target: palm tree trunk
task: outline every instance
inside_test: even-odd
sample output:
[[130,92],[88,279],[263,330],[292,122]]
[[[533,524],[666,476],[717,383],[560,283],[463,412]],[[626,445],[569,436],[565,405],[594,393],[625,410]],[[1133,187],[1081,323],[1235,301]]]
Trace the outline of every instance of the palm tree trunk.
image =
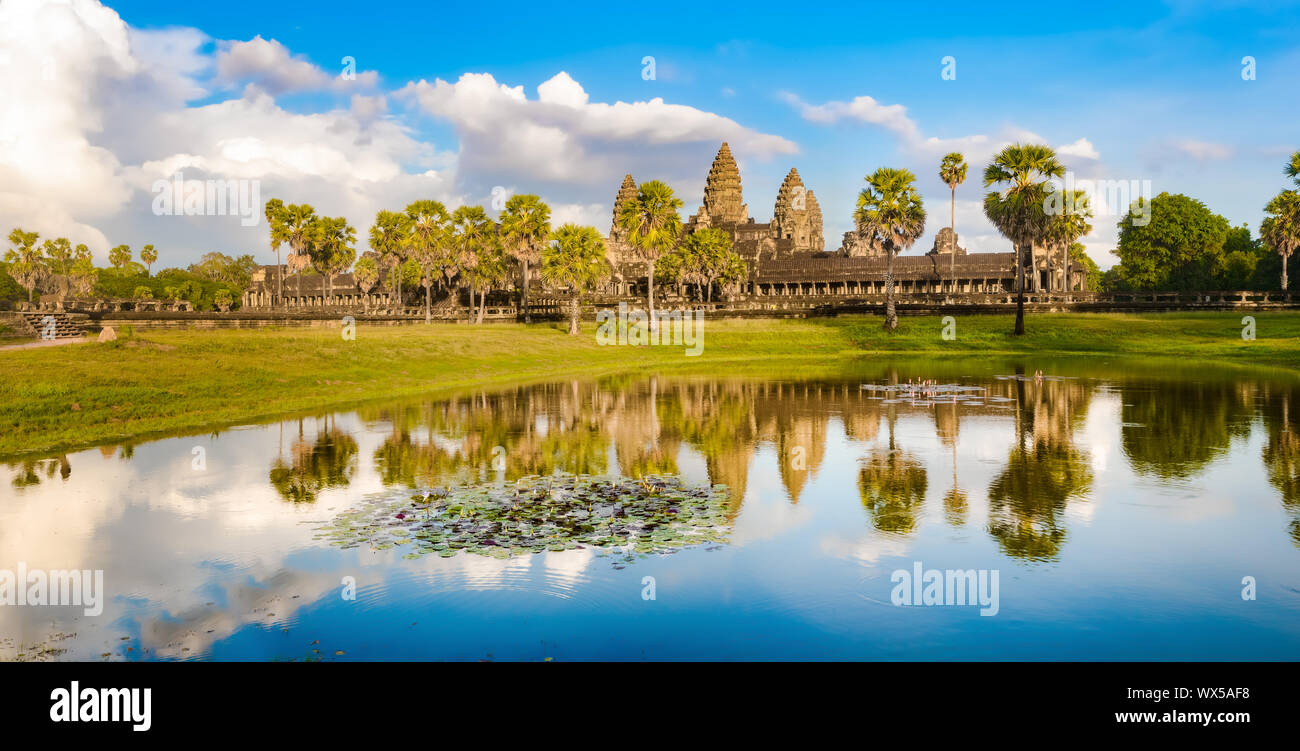
[[1062,273],[1061,292],[1065,293],[1070,291],[1069,275],[1070,271],[1070,262],[1068,256],[1068,245],[1062,245]]
[[1284,293],[1288,291],[1288,278],[1287,267],[1288,255],[1283,254],[1282,257],[1282,278],[1281,276],[1282,290]]
[[955,231],[955,187],[951,187],[952,194],[950,206],[950,228],[952,232],[952,251],[950,261],[950,272],[952,288],[952,292],[956,293],[957,289],[955,271],[955,261],[957,245],[957,239]]
[[521,306],[523,309],[525,323],[531,323],[531,312],[528,303],[529,269],[529,264],[527,259],[523,259],[523,273],[522,277],[523,283],[521,293]]
[[892,250],[887,249],[886,307],[884,328],[888,331],[897,330],[898,324],[896,312],[894,296],[893,259],[894,254]]
[[1016,278],[1017,296],[1017,305],[1014,335],[1022,335],[1025,333],[1024,322],[1024,295],[1025,279],[1023,257],[1023,246],[1017,243],[1016,248],[1016,258],[1017,274]]
[[477,324],[482,324],[484,320],[486,295],[488,289],[486,288],[481,291],[479,305],[478,309]]
[[648,291],[647,295],[648,299],[649,319],[649,329],[652,334],[657,330],[655,317],[654,296],[654,261],[648,261]]
[[425,323],[427,324],[431,323],[431,284],[429,285],[425,285],[426,294],[425,299]]
[[577,335],[579,332],[579,292],[575,289],[570,302],[570,318],[569,335]]
[[396,301],[399,315],[402,313],[403,305],[401,267],[400,261],[394,268],[396,296]]

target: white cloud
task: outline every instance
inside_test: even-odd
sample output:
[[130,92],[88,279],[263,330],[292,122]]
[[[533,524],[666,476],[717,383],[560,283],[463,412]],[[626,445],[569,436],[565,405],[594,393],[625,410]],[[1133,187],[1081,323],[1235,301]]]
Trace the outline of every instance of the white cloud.
[[[160,266],[183,266],[212,250],[270,259],[266,226],[243,227],[236,216],[154,216],[152,185],[180,170],[187,179],[258,180],[261,202],[273,197],[313,204],[321,213],[347,216],[362,237],[379,208],[399,208],[419,198],[433,198],[453,207],[466,202],[489,204],[492,186],[506,185],[540,195],[553,206],[556,219],[608,227],[608,207],[624,174],[667,180],[685,194],[702,185],[708,162],[720,141],[727,140],[741,161],[797,152],[796,144],[713,113],[661,100],[595,103],[579,83],[563,72],[540,84],[534,99],[484,73],[466,74],[457,83],[414,81],[396,93],[379,91],[375,72],[358,72],[355,80],[343,81],[271,39],[219,42],[195,28],[132,29],[112,10],[93,0],[50,2],[3,0],[0,4],[0,100],[21,105],[0,108],[0,228],[22,227],[89,245],[103,264],[109,245],[154,243],[160,251]],[[457,150],[440,150],[417,134],[409,111],[389,112],[390,104],[409,105],[452,124]],[[282,107],[276,93],[322,92],[328,104],[296,112]],[[239,94],[222,98],[234,86]]]
[[542,180],[564,183],[614,184],[609,190],[616,191],[617,179],[640,163],[646,168],[665,165],[665,148],[681,145],[705,146],[714,151],[720,141],[729,141],[736,154],[766,159],[778,154],[794,154],[798,149],[794,143],[779,136],[761,133],[719,115],[655,98],[648,101],[604,103],[592,101],[580,84],[563,71],[537,86],[537,99],[528,99],[522,86],[508,86],[486,73],[463,74],[455,83],[422,80],[405,86],[397,95],[418,105],[426,113],[454,124],[460,141],[460,163],[467,170],[498,175],[497,182]]
[[[780,92],[780,98],[794,108],[807,121],[822,125],[831,125],[844,121],[864,123],[883,128],[896,136],[902,149],[910,155],[920,158],[931,159],[953,151],[962,153],[971,164],[987,162],[1002,148],[1013,143],[1045,143],[1045,139],[1033,132],[1014,126],[1003,126],[996,135],[976,134],[952,138],[927,137],[908,114],[905,106],[898,104],[884,104],[869,96],[859,96],[850,101],[830,101],[816,105],[805,102],[792,92]],[[1056,148],[1060,154],[1091,160],[1099,159],[1099,153],[1085,137]]]
[[292,55],[286,47],[274,39],[266,40],[259,35],[248,41],[222,41],[216,57],[217,79],[228,84],[253,83],[274,95],[292,92],[332,89],[343,90],[356,86],[372,88],[378,83],[378,75],[373,71],[357,72],[354,78],[343,78],[341,63],[339,75],[330,75],[304,57]]
[[1056,151],[1060,154],[1066,156],[1073,156],[1090,160],[1097,160],[1101,157],[1091,142],[1085,138],[1080,138],[1074,142],[1056,147]]

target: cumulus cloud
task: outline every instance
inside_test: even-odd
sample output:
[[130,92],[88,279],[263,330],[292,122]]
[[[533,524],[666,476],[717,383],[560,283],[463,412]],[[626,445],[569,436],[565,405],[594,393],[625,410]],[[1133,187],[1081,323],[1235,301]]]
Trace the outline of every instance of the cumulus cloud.
[[[0,108],[0,228],[19,227],[88,244],[103,264],[111,244],[157,245],[162,266],[183,266],[210,250],[270,259],[266,226],[248,227],[231,215],[156,216],[153,187],[180,172],[188,180],[244,180],[256,183],[261,202],[273,197],[313,204],[322,214],[347,216],[363,238],[376,211],[431,197],[453,207],[465,203],[490,204],[492,187],[517,185],[520,192],[538,193],[553,206],[555,219],[608,227],[611,202],[624,174],[669,180],[685,196],[702,184],[713,152],[726,139],[741,161],[797,152],[794,142],[756,131],[723,116],[662,100],[595,103],[579,83],[563,72],[538,85],[534,99],[485,73],[467,74],[454,83],[418,80],[394,92],[379,91],[376,72],[360,72],[350,81],[323,69],[273,39],[218,41],[193,28],[134,29],[96,0],[5,0],[0,3],[0,100],[21,105]],[[451,124],[456,146],[437,148],[416,129],[426,115]],[[315,91],[311,106],[285,109],[276,96]]]
[[455,125],[459,137],[459,163],[467,173],[485,176],[499,184],[520,183],[566,184],[583,183],[608,186],[612,195],[624,173],[673,179],[688,176],[703,179],[699,161],[710,158],[720,142],[728,141],[739,158],[768,159],[775,155],[797,153],[797,145],[783,137],[758,132],[723,116],[655,98],[648,101],[603,103],[592,101],[581,85],[564,71],[537,86],[537,98],[529,99],[522,85],[512,86],[497,81],[490,73],[463,74],[454,84],[443,80],[413,82],[397,92],[397,97],[414,104],[424,113]]
[[[963,153],[970,163],[985,163],[1004,146],[1018,142],[1044,143],[1045,139],[1033,132],[1013,126],[1004,126],[996,135],[976,134],[952,138],[925,136],[919,126],[908,114],[905,106],[898,104],[884,104],[870,96],[859,96],[849,101],[830,101],[820,104],[810,104],[791,92],[780,92],[779,97],[797,111],[807,121],[822,125],[832,125],[845,121],[863,123],[883,128],[896,136],[903,150],[913,156],[929,159],[954,151]],[[1056,148],[1060,154],[1091,160],[1100,158],[1095,148],[1085,137]]]
[[281,43],[273,39],[267,41],[259,35],[248,41],[222,41],[216,56],[217,79],[228,84],[253,83],[273,95],[292,92],[322,90],[327,89],[344,90],[358,86],[372,89],[379,81],[375,71],[354,72],[353,78],[344,78],[342,61],[339,75],[331,75],[302,56],[295,56]]

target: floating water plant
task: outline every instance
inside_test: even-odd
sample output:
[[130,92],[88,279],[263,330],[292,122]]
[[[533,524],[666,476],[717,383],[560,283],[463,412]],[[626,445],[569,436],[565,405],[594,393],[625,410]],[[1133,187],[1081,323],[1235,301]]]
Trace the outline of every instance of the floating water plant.
[[319,527],[317,538],[346,549],[365,545],[374,550],[409,548],[403,557],[410,559],[432,554],[450,558],[461,551],[498,558],[590,547],[618,553],[628,560],[638,555],[668,554],[689,546],[726,542],[730,531],[726,486],[691,487],[675,475],[656,475],[635,479],[560,474],[524,477],[512,483],[459,486],[407,494],[374,496]]

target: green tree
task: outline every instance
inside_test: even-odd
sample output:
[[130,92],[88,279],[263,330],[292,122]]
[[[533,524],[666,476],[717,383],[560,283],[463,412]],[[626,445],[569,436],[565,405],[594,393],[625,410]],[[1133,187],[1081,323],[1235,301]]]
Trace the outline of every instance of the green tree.
[[[269,225],[271,247],[277,254],[277,293],[283,301],[283,291],[280,258],[280,245],[287,245],[289,249],[287,264],[291,272],[300,272],[310,266],[310,257],[308,250],[317,218],[314,208],[306,204],[286,206],[280,199],[270,199],[265,206],[265,214]],[[301,293],[301,282],[299,277],[298,292]]]
[[108,258],[111,264],[119,275],[127,275],[127,268],[132,261],[132,255],[129,245],[123,244],[110,249]]
[[369,313],[369,293],[378,284],[379,274],[379,265],[373,252],[366,252],[356,263],[353,270],[353,277],[363,295],[364,312]]
[[497,225],[488,217],[482,206],[461,206],[452,214],[452,237],[455,253],[456,267],[461,273],[464,284],[469,287],[470,295],[469,318],[474,319],[475,303],[475,294],[482,279],[472,273],[497,241]]
[[892,331],[899,326],[895,307],[893,273],[893,259],[901,251],[912,246],[924,231],[926,217],[921,197],[914,184],[915,176],[907,169],[883,167],[865,178],[868,186],[859,193],[854,219],[861,237],[868,246],[885,253],[887,261],[886,276],[886,311],[884,329]]
[[543,251],[541,258],[541,276],[544,283],[556,287],[566,287],[570,289],[569,335],[579,334],[579,313],[582,294],[607,279],[612,271],[606,257],[605,243],[599,232],[593,227],[570,224],[561,226],[552,233],[552,241]]
[[1060,254],[1061,291],[1069,291],[1069,271],[1070,265],[1069,250],[1077,240],[1091,232],[1092,226],[1087,220],[1093,215],[1087,194],[1082,191],[1062,191],[1055,192],[1049,199],[1049,213],[1051,217],[1044,241],[1049,250],[1058,250]]
[[1033,144],[1013,144],[1002,149],[985,169],[983,180],[985,188],[997,187],[984,196],[984,213],[997,230],[1012,242],[1016,255],[1017,310],[1014,335],[1024,335],[1025,258],[1032,260],[1032,247],[1044,239],[1051,219],[1045,209],[1045,203],[1052,190],[1050,178],[1063,177],[1065,170],[1050,147]]
[[1070,262],[1078,263],[1084,267],[1085,273],[1084,288],[1090,291],[1102,291],[1102,273],[1096,263],[1087,253],[1084,244],[1076,242],[1070,245],[1069,250]]
[[345,217],[321,217],[315,224],[310,240],[308,253],[313,267],[327,279],[327,299],[332,296],[334,278],[352,265],[356,257],[355,245],[356,239],[356,230],[348,222]]
[[[744,261],[732,249],[732,244],[730,234],[718,228],[707,228],[688,235],[682,243],[680,250],[687,263],[704,293],[703,297],[706,302],[711,302],[713,285],[728,274],[734,275],[744,267]],[[740,261],[740,269],[735,264],[736,260]]]
[[1294,152],[1284,170],[1284,174],[1292,179],[1300,187],[1300,151]]
[[153,263],[157,261],[157,252],[152,244],[147,244],[142,248],[140,256],[141,260],[146,266],[146,276],[151,275],[151,268]]
[[405,240],[410,236],[409,217],[402,213],[382,210],[377,213],[374,223],[369,230],[369,246],[377,254],[380,267],[388,270],[390,291],[394,292],[399,310],[402,303],[402,279],[401,268],[406,259],[407,244]]
[[5,261],[8,265],[8,273],[22,287],[28,291],[28,303],[34,302],[34,290],[47,276],[47,268],[42,262],[41,251],[37,244],[40,235],[35,232],[26,232],[18,228],[14,228],[7,238],[13,247],[5,255]]
[[1130,211],[1119,222],[1119,241],[1116,253],[1120,259],[1120,276],[1133,290],[1192,290],[1212,287],[1216,278],[1222,273],[1224,245],[1230,228],[1225,218],[1212,212],[1201,202],[1184,195],[1164,192],[1149,200],[1139,198],[1133,206],[1146,210],[1142,212]]
[[55,273],[67,276],[73,255],[73,249],[69,239],[62,237],[45,241],[42,245],[42,249],[49,262],[50,270]]
[[1281,289],[1286,292],[1289,288],[1287,265],[1289,257],[1300,245],[1300,193],[1294,190],[1285,190],[1274,197],[1265,208],[1266,217],[1261,224],[1261,236],[1279,255],[1282,261],[1281,278]]
[[87,246],[83,244],[78,244],[75,249],[70,271],[74,287],[79,295],[86,296],[92,293],[98,280],[98,271],[94,265],[92,255]]
[[[956,245],[955,220],[955,188],[966,180],[968,166],[960,152],[953,152],[946,155],[941,162],[939,173],[940,178],[950,189],[951,193],[950,216],[950,227],[953,232],[953,241]],[[955,262],[956,254],[954,251],[950,260],[950,274],[954,292],[956,290]]]
[[656,261],[676,245],[681,231],[681,221],[678,211],[684,204],[682,200],[675,197],[671,188],[661,181],[653,180],[640,184],[635,196],[624,202],[617,219],[618,226],[627,233],[627,240],[641,259],[647,264],[648,284],[647,296],[651,331],[658,329],[654,306],[654,274]]
[[406,239],[409,257],[418,265],[420,272],[420,284],[425,290],[425,324],[431,323],[431,288],[442,276],[442,270],[450,245],[450,217],[443,204],[432,200],[422,200],[411,203],[404,211],[409,220],[410,233]]
[[150,287],[141,285],[136,287],[133,292],[132,297],[141,300],[150,300],[154,299],[153,291]]
[[549,208],[537,195],[513,195],[506,203],[500,218],[500,231],[506,250],[522,264],[522,286],[520,305],[523,310],[525,323],[531,323],[531,314],[528,306],[529,268],[537,263],[551,233]]
[[230,290],[224,288],[217,291],[214,295],[213,301],[215,306],[222,312],[228,312],[234,303],[234,297]]
[[495,225],[494,230],[485,240],[478,253],[476,264],[465,272],[472,292],[477,290],[479,298],[476,322],[481,324],[484,319],[487,293],[495,288],[506,284],[511,272],[511,256],[506,253]]

